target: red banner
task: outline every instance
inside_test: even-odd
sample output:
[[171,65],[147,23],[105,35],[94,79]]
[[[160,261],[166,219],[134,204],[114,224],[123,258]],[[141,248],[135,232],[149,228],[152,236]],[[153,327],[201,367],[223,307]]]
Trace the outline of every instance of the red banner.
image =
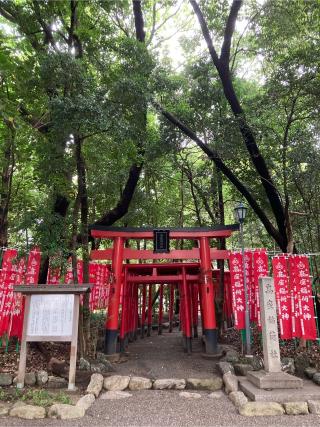
[[13,305],[13,286],[16,274],[14,270],[13,261],[17,254],[17,251],[14,249],[8,249],[4,251],[3,257],[1,274],[0,281],[0,336],[6,334],[8,330],[10,317]]
[[55,267],[49,266],[47,277],[47,284],[58,285],[60,282],[60,267]]
[[27,266],[26,270],[25,279],[25,283],[28,284],[38,284],[40,268],[41,260],[41,254],[39,249],[38,248],[34,248],[34,249],[30,251],[28,258]]
[[294,311],[292,313],[295,326],[295,330],[293,330],[293,337],[301,337],[305,339],[315,340],[317,336],[314,308],[312,293],[312,287],[310,277],[309,264],[308,257],[304,255],[293,255],[289,257],[290,287],[294,294],[294,298],[292,307]]
[[268,257],[266,249],[259,249],[254,251],[253,256],[253,273],[254,287],[255,303],[256,301],[255,307],[254,318],[257,323],[259,328],[261,328],[260,306],[259,299],[259,277],[268,277]]
[[77,268],[78,282],[79,284],[83,284],[83,262],[82,260],[78,260],[77,263]]
[[292,330],[293,332],[294,327],[293,322],[291,302],[291,295],[289,287],[289,281],[287,267],[287,260],[285,255],[281,255],[273,258],[272,263],[274,282],[277,303],[278,309],[278,315],[280,330],[280,337],[283,339],[291,339],[293,335]]
[[230,271],[230,275],[232,295],[232,305],[234,316],[234,325],[236,329],[245,329],[245,296],[244,292],[243,269],[243,263],[242,254],[239,252],[229,252]]
[[70,261],[68,261],[68,264],[66,273],[65,278],[65,282],[66,284],[70,284],[74,283],[73,273],[72,266],[72,262]]
[[[8,336],[15,336],[21,339],[22,333],[23,323],[24,303],[24,299],[21,293],[14,293],[13,307],[11,315],[10,324],[8,332]],[[26,262],[25,258],[21,258],[16,268],[15,285],[21,285],[25,283]]]
[[245,268],[247,288],[248,295],[249,313],[249,318],[251,322],[256,322],[257,320],[255,316],[256,312],[256,298],[254,282],[253,267],[253,252],[249,250],[245,250]]

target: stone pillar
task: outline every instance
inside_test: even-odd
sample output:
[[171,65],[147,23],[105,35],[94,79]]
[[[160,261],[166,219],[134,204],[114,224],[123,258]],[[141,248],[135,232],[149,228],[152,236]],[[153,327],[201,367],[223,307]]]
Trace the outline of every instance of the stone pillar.
[[264,362],[265,372],[281,372],[280,351],[278,335],[277,315],[277,311],[275,293],[272,277],[267,277],[259,279],[259,290],[260,308],[262,328]]
[[[302,388],[303,384],[301,379],[281,371],[280,352],[278,334],[277,311],[274,284],[272,277],[259,278],[259,291],[260,309],[262,329],[264,361],[265,370],[257,371],[249,371],[247,374],[247,379],[256,386],[261,389],[281,389]],[[244,392],[249,391],[245,383],[242,388]],[[255,394],[253,390],[252,394]]]

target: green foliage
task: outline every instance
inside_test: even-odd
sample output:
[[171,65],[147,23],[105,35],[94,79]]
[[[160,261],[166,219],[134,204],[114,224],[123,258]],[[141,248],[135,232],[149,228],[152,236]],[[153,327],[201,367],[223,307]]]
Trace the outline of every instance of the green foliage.
[[48,407],[56,403],[70,404],[72,403],[70,398],[68,395],[61,391],[58,393],[51,393],[46,390],[42,389],[29,389],[24,391],[16,389],[14,391],[10,390],[11,391],[0,390],[0,401],[4,401],[13,402],[19,400],[21,400],[29,404],[32,404],[38,406]]
[[[0,2],[6,13],[0,17],[0,170],[3,175],[9,138],[13,137],[9,169],[13,168],[9,208],[9,243],[25,249],[37,243],[45,254],[57,255],[54,262],[60,264],[70,250],[74,207],[78,188],[75,155],[75,135],[81,139],[87,177],[89,222],[94,222],[117,205],[132,165],[144,162],[144,168],[127,214],[121,218],[117,225],[186,226],[217,224],[222,220],[218,205],[219,176],[212,164],[190,140],[160,116],[153,106],[155,99],[190,127],[211,147],[215,149],[235,174],[251,192],[268,216],[273,219],[269,205],[243,143],[236,121],[227,104],[217,72],[212,65],[197,23],[188,4],[169,0],[153,1],[142,2],[147,43],[136,41],[131,1],[79,1],[72,34],[70,2],[31,2],[14,0]],[[235,89],[283,201],[287,198],[293,215],[294,236],[300,250],[320,251],[319,219],[319,92],[319,36],[320,8],[317,2],[274,0],[263,3],[254,1],[245,2],[241,9],[231,47],[231,70]],[[230,1],[199,1],[216,47],[220,51]],[[247,246],[275,246],[253,214],[248,212]],[[223,176],[222,183],[226,222],[233,222],[233,205],[241,196]],[[55,206],[59,197],[66,202],[65,216],[58,212]],[[180,47],[176,53],[167,49],[171,42]],[[43,22],[50,26],[49,32],[44,29]],[[2,185],[0,203],[5,197]],[[178,67],[175,55],[181,57]],[[173,26],[177,33],[171,38]]]

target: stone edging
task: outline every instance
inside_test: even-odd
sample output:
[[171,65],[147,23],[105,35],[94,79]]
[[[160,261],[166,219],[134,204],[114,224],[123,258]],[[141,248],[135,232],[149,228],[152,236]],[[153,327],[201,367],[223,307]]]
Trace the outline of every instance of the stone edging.
[[[99,396],[103,389],[107,391],[100,397],[104,399],[118,399],[131,396],[126,390],[134,391],[139,390],[180,390],[181,397],[196,398],[202,397],[199,393],[192,393],[182,390],[204,390],[214,392],[222,389],[223,385],[226,393],[241,415],[251,416],[281,415],[286,414],[290,415],[315,414],[320,415],[320,401],[294,402],[289,402],[281,404],[274,402],[249,402],[243,392],[238,390],[239,382],[235,374],[231,371],[228,371],[223,374],[223,379],[215,374],[209,378],[198,379],[194,378],[182,379],[170,378],[172,379],[153,379],[135,376],[112,375],[105,378],[102,374],[96,373],[92,374],[89,385],[86,390],[86,394],[79,399],[75,405],[61,404],[54,404],[47,409],[42,407],[33,405],[29,405],[22,402],[16,402],[10,410],[0,405],[0,415],[7,415],[27,419],[51,418],[62,419],[71,419],[83,417],[87,411]],[[208,397],[222,397],[217,393],[211,393]]]
[[[320,415],[320,401],[314,401],[310,400],[305,402],[301,401],[295,402],[288,402],[281,404],[276,402],[252,401],[249,402],[248,399],[243,392],[238,390],[239,386],[239,381],[235,374],[231,370],[225,372],[223,375],[223,381],[225,386],[225,390],[230,400],[238,410],[239,414],[245,416],[271,416],[287,414],[288,415],[306,415],[310,413]],[[223,364],[224,369],[228,367]]]

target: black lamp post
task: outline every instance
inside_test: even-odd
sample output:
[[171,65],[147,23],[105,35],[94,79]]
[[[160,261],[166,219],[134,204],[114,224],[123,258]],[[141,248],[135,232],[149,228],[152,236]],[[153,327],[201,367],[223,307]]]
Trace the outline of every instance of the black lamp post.
[[247,207],[241,202],[236,205],[234,209],[236,219],[239,223],[240,227],[240,241],[242,253],[243,273],[244,286],[245,300],[245,319],[246,341],[246,352],[249,356],[251,353],[251,348],[250,325],[249,310],[248,295],[247,282],[246,278],[245,259],[244,241],[243,232],[243,226],[247,211]]

